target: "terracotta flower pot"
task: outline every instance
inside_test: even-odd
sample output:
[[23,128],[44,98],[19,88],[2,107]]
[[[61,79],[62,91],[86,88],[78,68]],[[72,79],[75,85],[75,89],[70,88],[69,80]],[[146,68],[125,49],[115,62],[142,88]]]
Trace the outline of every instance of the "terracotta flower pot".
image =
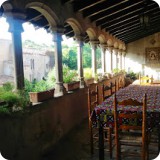
[[86,86],[90,85],[90,84],[94,83],[94,78],[89,78],[91,79],[85,79]]
[[63,84],[66,89],[66,91],[72,91],[78,89],[79,89],[80,85],[80,82],[78,81],[74,81],[76,82],[66,83]]
[[53,97],[54,97],[54,93],[55,89],[54,88],[49,90],[38,92],[29,92],[30,100],[32,103],[35,103],[44,101]]

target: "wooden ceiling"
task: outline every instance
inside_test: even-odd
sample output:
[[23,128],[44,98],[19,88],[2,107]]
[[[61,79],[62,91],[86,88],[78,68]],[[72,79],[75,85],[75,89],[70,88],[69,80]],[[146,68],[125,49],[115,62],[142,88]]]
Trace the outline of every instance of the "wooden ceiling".
[[[85,18],[89,18],[91,22],[95,23],[97,27],[98,26],[116,37],[126,43],[126,44],[155,33],[160,31],[160,9],[157,3],[151,0],[61,0],[61,4],[70,3],[73,7],[73,9],[75,13],[80,12],[83,16]],[[39,26],[48,29],[48,23],[44,17],[38,12],[32,9],[28,10],[28,15],[27,20],[34,24],[34,23]],[[140,16],[144,14],[149,16],[149,26],[145,27],[146,26],[141,26],[140,21]],[[75,36],[74,35],[74,33],[71,27],[66,23],[64,27],[65,27],[65,34],[69,37]],[[86,42],[88,41],[86,35]]]

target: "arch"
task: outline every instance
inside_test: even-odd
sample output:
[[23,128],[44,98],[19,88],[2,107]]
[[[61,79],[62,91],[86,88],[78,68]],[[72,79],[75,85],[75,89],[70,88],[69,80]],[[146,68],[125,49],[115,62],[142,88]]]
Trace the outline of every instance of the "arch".
[[111,47],[112,45],[113,47],[113,40],[109,38],[107,41],[107,45]]
[[43,3],[39,2],[30,2],[32,3],[28,3],[25,7],[26,9],[28,8],[32,8],[38,11],[43,14],[51,26],[52,27],[56,27],[59,23],[59,19],[50,7],[49,7]]
[[105,44],[106,42],[106,38],[104,34],[100,34],[98,38],[101,44]]
[[88,28],[86,31],[86,32],[88,35],[90,40],[95,40],[97,38],[96,33],[93,28]]
[[11,1],[6,0],[4,1],[3,2],[0,6],[1,7],[2,6],[4,11],[11,10],[13,9],[13,5]]
[[121,43],[120,42],[118,48],[121,49],[123,48],[123,44]]
[[76,36],[77,34],[78,36],[82,34],[83,32],[83,30],[79,22],[73,18],[68,18],[65,22],[69,24],[72,28]]

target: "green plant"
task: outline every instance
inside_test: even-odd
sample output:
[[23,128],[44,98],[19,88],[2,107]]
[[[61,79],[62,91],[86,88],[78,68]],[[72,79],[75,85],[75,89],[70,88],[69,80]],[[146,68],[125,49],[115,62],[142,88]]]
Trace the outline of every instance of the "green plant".
[[[33,80],[35,81],[31,82],[26,79],[25,80],[25,91],[28,92],[39,92],[43,91],[48,90],[51,88],[45,80],[41,80],[39,81]],[[52,87],[53,89],[53,86]]]
[[55,81],[56,83],[55,74],[55,68],[54,68],[48,73],[46,81],[48,87],[51,88],[55,87]]
[[25,107],[29,105],[29,97],[25,90],[14,90],[14,86],[8,82],[6,83],[1,87],[0,88],[0,103],[1,101],[0,106],[0,112],[11,112],[17,110],[21,110]]
[[114,68],[113,71],[113,73],[119,73],[120,71],[120,69],[118,68]]
[[78,75],[76,70],[70,70],[70,68],[68,66],[64,65],[63,66],[63,82],[66,83],[70,83],[76,81],[78,81]]
[[134,71],[130,71],[130,72],[126,74],[126,77],[131,79],[132,80],[136,80],[138,76],[138,74],[133,72]]
[[92,78],[92,69],[90,68],[84,68],[84,77],[85,79],[89,79]]

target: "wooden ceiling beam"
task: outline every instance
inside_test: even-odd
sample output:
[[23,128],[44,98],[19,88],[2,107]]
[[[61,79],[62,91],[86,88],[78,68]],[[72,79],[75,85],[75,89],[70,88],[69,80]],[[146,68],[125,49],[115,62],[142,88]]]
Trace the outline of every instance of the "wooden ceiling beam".
[[121,19],[125,19],[128,15],[129,16],[133,14],[137,14],[141,11],[142,11],[143,8],[140,8],[131,12],[126,13],[128,14],[121,15],[113,19],[108,21],[106,19],[105,21],[100,23],[100,22],[95,23],[99,26],[100,25],[104,25],[102,26],[107,25],[110,23],[114,23],[118,20],[119,21],[121,21]]
[[136,29],[140,28],[140,27],[139,23],[137,26],[137,23],[134,27],[132,26],[128,29],[126,29],[123,31],[116,33],[118,34],[112,34],[117,37],[118,36],[130,31]]
[[[103,12],[111,9],[115,7],[120,5],[121,4],[125,3],[129,0],[122,0],[122,1],[118,3],[113,1],[109,2],[109,1],[107,1],[106,0],[106,4],[102,4],[94,8],[89,10],[89,9],[83,12],[84,17],[88,17],[89,18]],[[111,4],[109,4],[109,3],[113,3],[113,5]],[[106,6],[108,6],[110,7],[104,7]],[[107,4],[107,3],[108,2],[108,5]],[[93,11],[94,9],[94,13]]]
[[83,11],[84,11],[84,10],[94,6],[105,1],[106,0],[84,0],[86,1],[83,0],[81,1],[75,1],[74,4],[74,11],[80,11],[78,12]]
[[[119,26],[124,24],[128,22],[127,21],[129,22],[138,17],[140,16],[138,15],[134,15],[136,16],[133,16],[129,18],[123,20],[116,23],[114,23],[111,25],[110,25],[107,27],[108,29],[113,27],[117,25],[119,25]],[[103,26],[102,27],[103,29]]]
[[131,37],[120,39],[126,43],[129,43],[137,40],[145,37],[153,34],[160,31],[160,28],[155,29],[157,30],[153,30],[147,33],[143,34],[142,33],[144,32],[141,32],[138,34],[134,36],[135,35],[129,36]]
[[[125,23],[123,22],[128,23],[125,21],[129,21],[134,18],[139,18],[140,14],[141,13],[138,14],[134,14],[134,16],[130,16],[129,18],[124,18],[123,20],[119,20],[117,23],[107,24],[107,21],[106,23],[101,25],[101,27],[102,29],[106,27],[106,26],[110,26],[107,28],[111,28],[116,25],[121,25],[119,24],[124,25],[120,23]],[[147,14],[151,13],[156,10],[155,9],[155,8],[151,9],[144,13]]]
[[121,25],[116,26],[118,27],[111,28],[107,28],[108,26],[105,28],[107,32],[108,31],[113,32],[119,30],[119,29],[123,29],[125,27],[133,25],[135,23],[139,23],[139,20],[137,19],[130,21]]
[[[132,16],[133,14],[136,15],[134,14],[140,15],[142,13],[143,9],[143,7],[139,7],[141,8],[135,9],[133,7],[133,10],[125,14],[120,14],[122,15],[115,17],[117,18],[111,18],[111,20],[107,20],[109,19],[107,18],[100,22],[101,21],[95,23],[99,26],[100,24],[101,26],[104,25],[109,25],[109,23],[116,23],[117,19],[119,21],[121,21],[122,18],[126,19],[128,16]],[[153,6],[156,4],[153,3],[148,5],[148,9],[147,12],[144,13],[148,13],[156,10],[156,8],[153,9]]]
[[[135,25],[133,24],[139,23],[139,19],[135,19],[135,20],[130,21],[120,25],[116,25],[118,26],[116,27],[109,28],[109,26],[106,26],[105,29],[110,32],[114,34],[114,32],[118,32],[117,31],[122,29],[122,30],[127,27],[130,26]],[[160,15],[159,14],[157,15],[154,14],[154,17],[151,18],[152,21],[152,18],[154,22],[155,17],[157,21],[159,19]],[[156,18],[157,16],[158,18]]]
[[38,15],[27,20],[28,22],[40,20],[41,19],[43,15],[41,14]]
[[143,1],[138,1],[140,2],[134,3],[131,5],[127,5],[126,7],[120,8],[120,9],[115,11],[114,13],[113,10],[109,11],[107,15],[107,13],[105,13],[101,15],[99,15],[99,18],[95,17],[96,18],[91,18],[91,21],[97,22],[106,18],[114,15],[119,13],[120,15],[120,12],[124,11],[131,8],[135,6],[143,3]]
[[160,22],[160,21],[158,22],[157,22],[152,25],[150,30],[148,30],[150,29],[146,30],[142,28],[140,28],[136,30],[134,30],[126,34],[124,34],[121,36],[116,36],[120,39],[124,39],[123,40],[129,37],[134,37],[138,35],[143,33],[147,35],[147,33],[154,32],[154,29],[151,28],[156,28],[157,29],[158,28],[160,30],[159,26]]

